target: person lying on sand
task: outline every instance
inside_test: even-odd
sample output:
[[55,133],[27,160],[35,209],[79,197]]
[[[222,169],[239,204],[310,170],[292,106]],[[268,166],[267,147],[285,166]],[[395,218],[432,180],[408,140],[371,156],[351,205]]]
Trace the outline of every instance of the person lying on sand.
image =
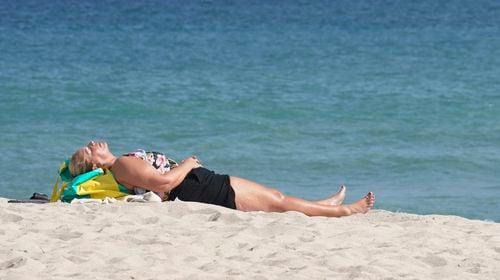
[[274,212],[297,211],[309,216],[341,217],[359,213],[366,213],[374,206],[375,200],[374,192],[370,192],[360,200],[351,204],[342,204],[345,196],[346,188],[342,185],[338,193],[326,199],[318,201],[310,201],[286,195],[277,190],[239,177],[217,174],[203,167],[197,157],[193,156],[187,158],[179,164],[160,153],[140,150],[117,157],[111,153],[106,142],[97,142],[91,141],[88,145],[80,148],[72,155],[69,166],[70,174],[74,176],[99,168],[103,168],[111,170],[117,182],[130,190],[137,192],[142,189],[155,192],[165,196],[166,200],[173,200],[177,198],[183,201],[190,201],[213,204],[243,211],[257,211]]

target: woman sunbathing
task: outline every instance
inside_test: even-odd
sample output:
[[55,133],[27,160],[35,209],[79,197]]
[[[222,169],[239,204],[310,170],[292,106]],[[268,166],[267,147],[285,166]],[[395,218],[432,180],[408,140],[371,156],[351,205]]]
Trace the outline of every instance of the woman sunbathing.
[[160,153],[139,150],[119,157],[114,156],[109,150],[107,142],[97,142],[91,141],[88,145],[77,150],[71,158],[69,166],[70,172],[74,176],[99,168],[106,168],[110,170],[118,182],[128,189],[137,193],[143,190],[153,191],[163,196],[164,200],[173,200],[177,198],[183,201],[192,201],[213,204],[244,211],[259,211],[274,212],[297,211],[310,216],[319,216],[338,217],[367,212],[373,207],[375,200],[375,195],[371,192],[361,199],[351,204],[343,205],[346,188],[342,185],[338,193],[329,198],[318,201],[309,201],[285,195],[279,191],[239,177],[217,174],[203,167],[195,156],[188,157],[179,164]]

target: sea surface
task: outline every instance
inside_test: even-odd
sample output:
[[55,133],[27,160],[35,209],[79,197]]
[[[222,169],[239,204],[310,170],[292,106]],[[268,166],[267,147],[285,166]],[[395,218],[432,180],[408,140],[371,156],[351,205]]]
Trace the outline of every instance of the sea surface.
[[161,151],[178,160],[197,154],[206,167],[222,173],[240,176],[277,188],[287,194],[312,199],[323,198],[336,192],[340,183],[348,186],[347,202],[357,200],[370,190],[376,193],[378,209],[423,214],[446,214],[500,222],[500,2],[495,0],[421,0],[374,1],[368,0],[308,1],[84,1],[2,0],[0,6],[0,197],[27,198],[35,191],[50,193],[61,162],[90,140],[107,140],[112,151],[118,155],[138,148]]

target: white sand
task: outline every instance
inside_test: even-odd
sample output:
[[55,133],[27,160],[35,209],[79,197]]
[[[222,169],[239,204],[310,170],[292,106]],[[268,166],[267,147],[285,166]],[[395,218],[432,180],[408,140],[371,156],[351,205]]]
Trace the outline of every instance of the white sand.
[[175,202],[159,204],[121,203],[107,205],[31,204],[7,204],[6,199],[0,199],[0,279],[237,279],[500,279],[500,224],[496,223],[470,220],[454,216],[426,216],[376,211],[367,214],[341,218],[310,218],[298,213],[246,213],[203,204]]

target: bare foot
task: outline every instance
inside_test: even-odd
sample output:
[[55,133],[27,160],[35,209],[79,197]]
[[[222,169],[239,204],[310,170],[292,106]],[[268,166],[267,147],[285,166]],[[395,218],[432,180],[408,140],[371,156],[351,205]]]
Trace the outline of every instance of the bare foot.
[[327,205],[332,206],[340,205],[343,203],[346,193],[346,187],[345,185],[341,185],[339,190],[336,194],[331,197],[330,198],[318,201],[316,202],[323,205]]
[[366,213],[371,209],[373,208],[375,201],[375,195],[373,192],[369,192],[365,197],[354,203],[345,206],[351,211],[347,214],[349,215],[359,213]]

